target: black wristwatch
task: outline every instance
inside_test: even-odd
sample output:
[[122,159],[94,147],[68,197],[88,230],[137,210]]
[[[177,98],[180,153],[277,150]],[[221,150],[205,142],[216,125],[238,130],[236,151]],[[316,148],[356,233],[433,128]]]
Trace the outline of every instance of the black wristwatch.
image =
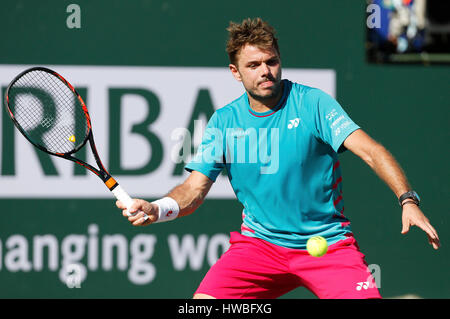
[[405,199],[411,199],[418,207],[420,204],[420,198],[418,194],[414,191],[408,191],[400,196],[398,200],[399,200],[399,204],[401,207],[403,206],[402,203]]

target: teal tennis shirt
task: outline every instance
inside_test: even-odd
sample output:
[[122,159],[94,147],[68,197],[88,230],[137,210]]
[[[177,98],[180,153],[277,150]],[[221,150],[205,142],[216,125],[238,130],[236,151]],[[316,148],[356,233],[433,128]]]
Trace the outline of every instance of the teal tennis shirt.
[[312,236],[320,235],[327,239],[329,245],[347,237],[351,233],[350,222],[344,215],[344,201],[342,195],[342,179],[338,153],[344,151],[343,142],[351,133],[359,128],[351,119],[336,100],[319,89],[283,80],[283,95],[278,105],[270,111],[259,113],[251,109],[246,93],[227,105],[217,110],[209,120],[200,145],[195,155],[185,168],[189,172],[194,170],[202,173],[214,181],[223,169],[227,170],[229,180],[237,198],[244,207],[243,212],[242,234],[263,239],[280,246],[299,249],[306,249],[306,242]]

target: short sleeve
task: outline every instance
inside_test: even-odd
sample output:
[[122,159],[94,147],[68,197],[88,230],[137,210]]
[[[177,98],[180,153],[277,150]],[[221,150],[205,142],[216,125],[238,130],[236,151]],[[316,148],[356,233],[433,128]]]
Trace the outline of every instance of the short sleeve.
[[340,152],[345,150],[345,148],[341,147],[346,138],[354,131],[360,128],[349,116],[335,99],[326,93],[318,89],[314,89],[310,91],[311,96],[307,102],[311,104],[309,109],[313,114],[313,118],[312,118],[315,136],[332,147],[335,152]]
[[223,135],[221,127],[220,128],[217,112],[215,112],[210,119],[205,129],[201,143],[194,157],[185,167],[187,171],[191,172],[195,170],[202,173],[213,181],[215,181],[225,166],[224,162],[223,141]]

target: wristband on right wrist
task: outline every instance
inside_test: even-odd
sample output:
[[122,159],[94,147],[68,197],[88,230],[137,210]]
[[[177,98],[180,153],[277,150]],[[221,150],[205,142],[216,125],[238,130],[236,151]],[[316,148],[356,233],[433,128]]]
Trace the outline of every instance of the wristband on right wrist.
[[178,203],[172,198],[168,197],[164,197],[164,198],[157,200],[153,202],[152,203],[157,205],[159,209],[158,210],[158,219],[154,223],[164,222],[172,220],[176,218],[177,218],[180,209]]

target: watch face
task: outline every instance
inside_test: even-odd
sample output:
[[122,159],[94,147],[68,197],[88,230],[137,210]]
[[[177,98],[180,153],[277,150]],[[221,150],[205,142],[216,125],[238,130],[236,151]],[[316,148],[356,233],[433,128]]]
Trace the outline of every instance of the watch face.
[[418,194],[414,191],[412,191],[413,196],[415,196],[416,197],[419,202],[420,200],[420,198]]

